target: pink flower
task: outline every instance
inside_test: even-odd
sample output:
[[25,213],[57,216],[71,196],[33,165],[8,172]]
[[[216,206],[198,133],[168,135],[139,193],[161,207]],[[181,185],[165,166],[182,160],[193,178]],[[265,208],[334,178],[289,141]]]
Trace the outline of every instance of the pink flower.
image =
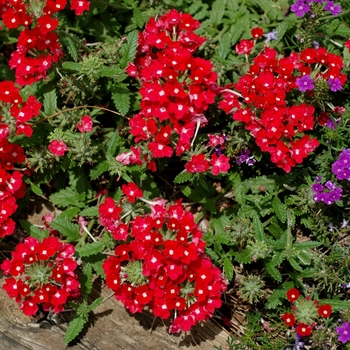
[[81,122],[76,125],[78,129],[81,133],[86,132],[92,131],[93,129],[93,121],[91,117],[87,115],[86,115],[81,118]]
[[49,151],[55,155],[56,156],[63,156],[68,149],[64,141],[63,140],[59,141],[57,140],[53,140],[48,147]]

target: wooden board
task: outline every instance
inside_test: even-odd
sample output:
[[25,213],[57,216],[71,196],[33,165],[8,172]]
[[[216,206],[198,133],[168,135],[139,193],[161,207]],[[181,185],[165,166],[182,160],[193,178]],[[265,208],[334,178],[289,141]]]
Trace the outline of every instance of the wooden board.
[[[94,311],[90,318],[90,322],[77,341],[68,346],[64,344],[63,339],[70,315],[66,313],[55,315],[50,320],[38,321],[24,315],[15,301],[9,298],[2,288],[4,277],[0,271],[0,350],[115,350],[174,350],[178,349],[195,350],[213,350],[221,345],[223,349],[227,349],[226,341],[228,334],[211,320],[194,328],[191,334],[168,335],[167,328],[158,317],[155,321],[151,313],[146,311],[141,314],[132,315],[126,311],[122,304],[113,297],[109,298]],[[97,297],[101,295],[106,298],[110,295],[111,291],[97,280],[94,286],[93,297]]]

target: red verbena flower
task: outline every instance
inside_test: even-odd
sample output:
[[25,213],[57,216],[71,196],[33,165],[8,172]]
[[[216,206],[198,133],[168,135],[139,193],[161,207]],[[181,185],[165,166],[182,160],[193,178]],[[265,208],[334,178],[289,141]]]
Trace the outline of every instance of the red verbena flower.
[[320,305],[318,309],[318,313],[321,317],[326,318],[330,317],[332,310],[332,306],[329,304],[323,304],[325,305]]
[[55,140],[51,142],[48,147],[49,151],[55,155],[56,156],[63,156],[68,149],[64,141],[63,140],[59,141],[57,140]]
[[281,316],[281,317],[284,322],[287,326],[293,327],[294,326],[296,322],[295,317],[293,313],[286,313]]
[[299,290],[296,289],[296,288],[292,288],[288,290],[286,294],[287,295],[287,299],[291,302],[293,302],[297,300],[299,298],[300,294]]

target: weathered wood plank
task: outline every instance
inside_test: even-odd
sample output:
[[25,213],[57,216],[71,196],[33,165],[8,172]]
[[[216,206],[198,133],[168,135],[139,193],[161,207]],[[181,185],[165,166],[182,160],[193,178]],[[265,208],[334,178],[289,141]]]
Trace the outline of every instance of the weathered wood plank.
[[[0,272],[0,350],[112,350],[176,350],[180,349],[193,350],[213,350],[215,346],[221,346],[225,349],[227,333],[210,321],[194,328],[192,334],[168,335],[167,328],[159,318],[155,320],[151,313],[146,311],[141,314],[132,315],[125,310],[124,306],[113,297],[107,300],[96,309],[87,328],[80,337],[78,341],[68,347],[63,343],[63,336],[70,316],[67,312],[56,316],[51,320],[52,324],[47,321],[36,323],[20,311],[16,302],[8,297],[2,287],[4,278]],[[95,283],[93,297],[101,295],[106,298],[111,292],[99,283]],[[154,321],[153,327],[151,332],[152,322]]]

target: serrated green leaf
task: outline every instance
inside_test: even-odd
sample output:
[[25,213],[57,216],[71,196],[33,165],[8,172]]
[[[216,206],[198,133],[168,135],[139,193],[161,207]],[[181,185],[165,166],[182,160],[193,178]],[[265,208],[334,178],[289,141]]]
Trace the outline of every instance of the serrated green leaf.
[[73,242],[78,240],[80,238],[79,229],[79,225],[75,224],[72,223],[68,217],[63,215],[62,217],[61,215],[53,219],[50,226],[61,233],[66,237],[69,242]]
[[85,216],[93,217],[98,216],[99,212],[98,211],[98,206],[92,206],[94,207],[90,207],[86,208],[79,213],[80,216],[87,217]]
[[74,317],[69,323],[64,337],[64,341],[67,345],[70,342],[79,335],[83,328],[87,320],[85,317]]
[[217,211],[215,199],[212,200],[206,199],[203,201],[202,199],[201,203],[203,203],[204,207],[212,213],[214,214],[218,212]]
[[138,32],[135,30],[128,34],[125,43],[124,42],[122,46],[121,49],[122,56],[120,60],[120,64],[121,68],[126,68],[128,64],[134,60],[137,51],[138,43]]
[[267,300],[265,307],[268,309],[273,309],[282,304],[282,302],[285,298],[285,291],[280,289],[275,289],[274,291]]
[[247,263],[251,263],[253,260],[253,255],[250,249],[246,248],[240,253],[235,253],[234,258],[235,256],[235,260],[239,263],[243,263],[241,264]]
[[51,92],[44,93],[44,99],[43,101],[44,111],[46,115],[49,115],[53,113],[57,107],[57,97],[55,89],[53,90],[49,91]]
[[321,243],[320,242],[312,241],[307,241],[303,242],[297,242],[293,244],[293,248],[297,250],[299,250],[312,249],[317,247],[321,245]]
[[91,264],[90,263],[86,263],[83,268],[80,276],[81,292],[84,296],[88,296],[91,292],[93,287],[92,282],[93,275],[92,268]]
[[109,141],[108,140],[106,152],[106,157],[109,159],[113,159],[114,161],[114,157],[118,145],[119,133],[117,129],[113,134]]
[[254,216],[253,219],[253,224],[256,237],[257,240],[260,241],[265,241],[266,237],[264,232],[264,228],[262,223],[258,216]]
[[193,176],[193,174],[186,171],[183,171],[175,177],[174,182],[175,183],[180,184],[190,180]]
[[35,195],[36,193],[36,195],[41,197],[42,195],[43,197],[43,193],[40,187],[40,185],[38,186],[33,183],[30,180],[30,188]]
[[63,189],[51,195],[50,198],[53,204],[59,207],[70,207],[68,206],[82,207],[86,204],[84,204],[85,198],[85,194],[83,193],[79,193],[75,192],[72,188],[68,187],[65,189]]
[[291,265],[294,269],[298,271],[302,271],[304,269],[294,260],[296,259],[290,258],[288,260]]
[[63,62],[62,65],[63,68],[69,70],[76,71],[80,71],[81,67],[81,64],[76,62],[71,62],[67,61],[69,62]]
[[100,74],[103,77],[111,77],[120,75],[124,75],[125,73],[125,71],[119,67],[117,66],[114,66],[110,67],[105,67],[101,69]]
[[264,267],[265,265],[266,270],[272,278],[279,282],[282,282],[282,276],[279,270],[273,264],[270,260],[269,262],[265,262]]
[[245,189],[241,180],[240,174],[236,173],[232,175],[230,175],[230,180],[232,183],[232,185],[234,197],[237,202],[242,205],[245,203],[244,192],[245,194]]
[[226,227],[230,225],[230,221],[228,217],[224,215],[222,215],[218,218],[212,218],[210,221],[210,226],[213,231],[214,231],[215,235],[220,234],[225,232],[226,228]]
[[330,304],[332,307],[333,311],[337,312],[343,310],[349,309],[350,307],[350,301],[344,301],[338,300],[326,299],[324,300],[319,300],[319,305]]
[[119,84],[113,87],[112,98],[113,101],[116,107],[120,113],[124,116],[127,114],[130,108],[130,98],[129,93],[130,95],[127,84],[119,83]]
[[95,272],[99,277],[104,278],[106,277],[103,269],[102,264],[106,257],[101,253],[99,253],[97,254],[85,257],[84,258],[83,260],[90,263],[93,268]]
[[69,208],[68,208],[61,213],[60,216],[64,216],[68,217],[69,220],[71,220],[78,214],[80,209],[76,207],[71,207]]
[[226,2],[226,0],[216,0],[212,5],[212,9],[210,13],[210,17],[211,21],[214,25],[218,25],[220,24],[225,12]]
[[286,210],[287,210],[286,206],[281,202],[277,195],[273,198],[272,202],[272,206],[277,217],[282,223],[285,223],[287,218]]
[[252,207],[248,205],[242,205],[238,213],[238,216],[244,217],[248,217],[253,218],[257,216],[258,216],[258,214],[256,210]]
[[98,298],[91,303],[88,307],[88,311],[90,312],[95,309],[100,305],[101,305],[104,299],[103,297],[100,297]]
[[68,50],[69,53],[76,63],[78,60],[78,56],[77,45],[70,36],[66,35],[63,39],[63,41],[65,45]]
[[297,252],[297,256],[296,256],[303,265],[310,265],[312,260],[313,254],[310,250],[301,250],[303,251],[298,250]]
[[231,45],[232,39],[230,34],[225,34],[227,35],[223,35],[222,39],[220,41],[220,45],[218,49],[218,55],[222,60],[226,59],[226,58],[232,49],[232,43]]
[[95,242],[89,243],[77,248],[76,249],[77,254],[78,253],[80,257],[84,257],[97,254],[102,252],[104,249],[105,248],[102,242],[101,241],[97,241]]
[[232,280],[233,278],[234,271],[233,266],[231,259],[225,258],[223,262],[223,269],[225,274],[228,279],[228,280]]
[[44,230],[36,226],[25,220],[20,219],[20,221],[21,225],[28,234],[32,237],[36,238],[41,242],[44,238],[49,237],[49,230],[46,229]]
[[[97,179],[100,175],[109,170],[109,164],[108,160],[103,160],[105,161],[98,162],[98,163],[94,168],[90,170],[90,178],[93,180]],[[112,155],[111,155],[112,157],[114,156]]]

